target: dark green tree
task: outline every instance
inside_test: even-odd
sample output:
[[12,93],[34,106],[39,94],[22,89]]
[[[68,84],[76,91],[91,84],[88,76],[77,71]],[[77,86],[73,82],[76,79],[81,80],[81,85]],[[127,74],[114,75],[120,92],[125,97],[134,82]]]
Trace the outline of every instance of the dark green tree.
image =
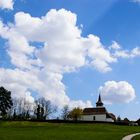
[[11,109],[11,108],[13,104],[11,96],[11,92],[7,90],[3,87],[0,87],[0,115],[4,117],[6,115],[8,110]]
[[41,108],[40,105],[38,105],[36,111],[36,113],[35,113],[37,117],[37,120],[41,120],[40,119]]
[[121,118],[122,117],[118,116],[116,121],[119,122],[121,122]]

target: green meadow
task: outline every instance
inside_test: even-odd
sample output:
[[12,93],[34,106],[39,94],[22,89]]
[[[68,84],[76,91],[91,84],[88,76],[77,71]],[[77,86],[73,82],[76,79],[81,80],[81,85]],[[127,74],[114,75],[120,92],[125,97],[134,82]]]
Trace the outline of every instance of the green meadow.
[[140,140],[140,135],[137,136],[132,139],[133,140]]
[[73,124],[65,123],[59,124],[55,123],[37,122],[0,122],[0,140],[91,140],[121,140],[123,136],[127,135],[128,134],[140,132],[140,127],[138,126],[123,126],[108,124]]

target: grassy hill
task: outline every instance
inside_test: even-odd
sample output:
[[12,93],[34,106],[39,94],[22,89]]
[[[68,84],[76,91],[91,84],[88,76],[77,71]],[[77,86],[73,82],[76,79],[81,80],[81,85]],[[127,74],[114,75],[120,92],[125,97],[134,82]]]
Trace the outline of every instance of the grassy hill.
[[91,140],[121,140],[122,137],[128,134],[133,133],[140,132],[140,127],[138,126],[122,126],[107,124],[60,124],[54,123],[36,122],[0,122],[0,140]]
[[133,140],[140,140],[140,135],[139,135],[135,137],[134,136]]

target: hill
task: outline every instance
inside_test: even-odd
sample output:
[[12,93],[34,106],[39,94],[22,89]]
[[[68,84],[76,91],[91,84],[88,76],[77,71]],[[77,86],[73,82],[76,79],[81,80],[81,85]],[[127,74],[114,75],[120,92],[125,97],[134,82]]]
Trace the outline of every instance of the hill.
[[66,124],[68,123],[63,124],[40,122],[0,122],[0,139],[5,140],[47,140],[76,140],[88,140],[92,139],[97,140],[121,140],[122,137],[128,134],[133,133],[139,132],[140,128],[139,126],[121,126],[110,124]]

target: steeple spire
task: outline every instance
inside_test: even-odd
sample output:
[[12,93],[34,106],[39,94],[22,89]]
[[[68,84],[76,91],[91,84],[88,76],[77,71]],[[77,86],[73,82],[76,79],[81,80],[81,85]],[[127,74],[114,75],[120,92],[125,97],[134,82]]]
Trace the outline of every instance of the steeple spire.
[[103,107],[103,104],[101,99],[101,95],[99,93],[98,101],[96,103],[96,107]]

